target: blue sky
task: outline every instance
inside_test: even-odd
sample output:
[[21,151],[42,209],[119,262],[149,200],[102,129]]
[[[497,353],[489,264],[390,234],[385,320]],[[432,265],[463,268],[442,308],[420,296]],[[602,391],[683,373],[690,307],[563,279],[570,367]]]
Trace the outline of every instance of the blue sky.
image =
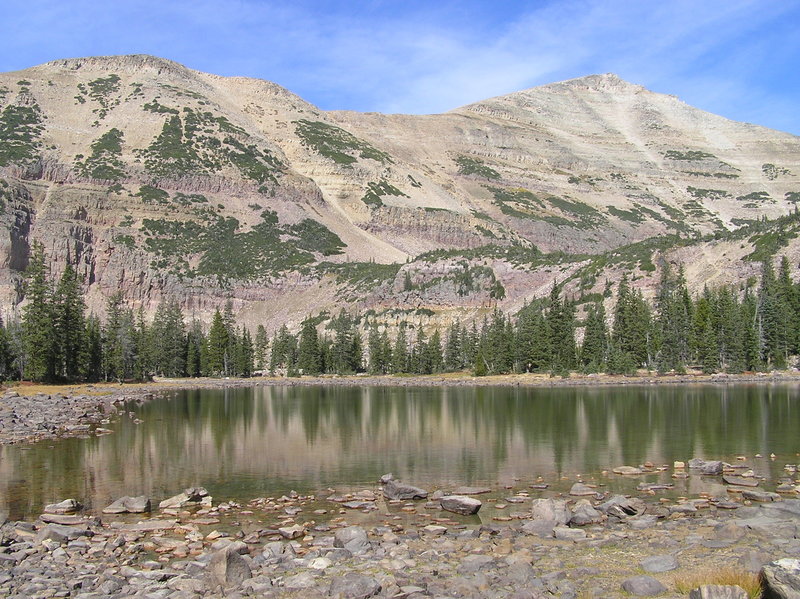
[[352,1],[295,0],[291,3],[263,0],[0,0],[0,71],[18,70],[54,59],[79,56],[139,53],[158,55],[210,73],[258,77],[274,81],[324,109],[419,113],[441,112],[482,99],[551,82],[596,73],[610,72],[659,92],[674,94],[694,106],[732,118],[800,134],[800,33],[800,0],[629,0],[509,1],[392,0]]

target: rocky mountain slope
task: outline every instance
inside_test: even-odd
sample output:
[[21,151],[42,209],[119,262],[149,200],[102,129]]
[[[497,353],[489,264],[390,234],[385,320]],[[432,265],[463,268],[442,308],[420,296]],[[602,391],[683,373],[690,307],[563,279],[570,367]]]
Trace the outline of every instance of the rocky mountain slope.
[[248,323],[295,324],[306,314],[352,306],[371,311],[388,323],[413,315],[432,325],[458,316],[470,318],[495,305],[512,310],[568,278],[576,293],[593,294],[623,269],[637,268],[640,285],[648,286],[659,254],[686,263],[692,286],[733,281],[758,271],[754,259],[779,248],[797,258],[795,220],[774,221],[793,211],[800,196],[800,138],[709,114],[611,75],[594,75],[494,98],[439,115],[414,116],[322,111],[272,82],[199,73],[164,59],[138,55],[60,60],[0,76],[0,222],[8,233],[0,235],[0,300],[6,315],[23,300],[19,282],[33,239],[43,242],[57,274],[69,260],[86,279],[90,307],[101,312],[108,295],[121,288],[132,305],[152,311],[163,297],[177,297],[186,311],[205,319],[226,299],[232,299],[238,314]]

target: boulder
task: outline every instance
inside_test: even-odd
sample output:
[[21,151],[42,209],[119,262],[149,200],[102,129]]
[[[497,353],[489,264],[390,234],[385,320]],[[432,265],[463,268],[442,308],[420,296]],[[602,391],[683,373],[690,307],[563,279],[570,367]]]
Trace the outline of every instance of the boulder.
[[379,480],[380,484],[385,484],[392,480],[394,480],[394,477],[392,473],[388,473],[383,475],[382,475]]
[[636,498],[628,498],[622,495],[614,495],[608,500],[597,507],[602,513],[622,519],[642,514],[645,512],[647,506],[643,500]]
[[440,500],[441,508],[447,511],[464,515],[471,515],[475,514],[481,509],[482,505],[481,501],[470,497],[459,495],[444,496]]
[[151,504],[150,499],[145,496],[129,497],[131,496],[123,496],[102,510],[105,514],[128,513],[145,513],[151,511]]
[[249,563],[238,553],[237,547],[229,546],[214,553],[209,562],[206,570],[209,584],[213,587],[220,587],[227,588],[240,586],[246,580],[252,577],[251,569]]
[[572,525],[581,526],[600,523],[604,521],[608,517],[593,507],[590,501],[586,499],[582,499],[577,502],[573,509],[573,514],[569,522]]
[[561,540],[568,540],[575,541],[582,540],[587,538],[586,532],[581,529],[570,528],[565,526],[556,526],[553,531],[555,538]]
[[78,538],[84,536],[88,537],[93,536],[93,532],[84,527],[76,527],[57,524],[48,524],[39,530],[36,536],[36,542],[41,543],[46,540],[50,540],[59,543],[64,543]]
[[366,552],[371,548],[368,540],[366,531],[361,526],[349,526],[335,531],[334,536],[334,547],[347,549],[353,554],[361,554]]
[[385,497],[391,500],[400,500],[423,499],[427,498],[428,492],[420,488],[405,484],[399,481],[392,479],[383,485],[383,493]]
[[800,559],[788,558],[784,558],[769,563],[762,568],[760,575],[764,589],[763,599],[800,599]]
[[704,585],[690,591],[689,598],[692,599],[749,599],[748,593],[741,587],[734,585]]
[[666,592],[667,588],[663,584],[653,577],[643,575],[633,577],[626,580],[622,584],[622,588],[629,593],[635,596],[654,596]]
[[83,507],[77,500],[69,498],[57,503],[46,505],[43,512],[50,514],[70,514],[79,511]]
[[181,493],[160,502],[159,509],[178,509],[188,507],[193,507],[201,505],[211,507],[212,499],[205,487],[191,487],[186,489]]
[[717,475],[722,474],[724,465],[723,462],[716,460],[705,460],[697,458],[694,458],[689,461],[689,468],[701,471],[702,474],[707,475]]
[[329,596],[333,599],[367,599],[376,595],[381,592],[382,588],[381,584],[374,578],[354,572],[349,572],[343,576],[335,577],[331,582],[329,590]]
[[554,529],[556,525],[556,522],[552,520],[532,520],[522,525],[522,531],[527,534],[534,535],[543,538],[552,538],[554,535]]
[[582,483],[578,482],[573,485],[568,493],[572,496],[592,496],[597,492],[593,489]]
[[566,525],[570,520],[572,515],[566,500],[558,500],[550,498],[546,499],[537,499],[533,500],[531,508],[531,516],[533,520],[540,520],[552,522],[556,525]]
[[642,569],[649,573],[661,573],[671,571],[677,569],[679,564],[677,558],[672,555],[657,555],[655,556],[647,557],[640,562]]
[[299,538],[305,535],[306,529],[302,526],[298,524],[295,524],[291,526],[278,528],[279,534],[284,538],[288,540]]

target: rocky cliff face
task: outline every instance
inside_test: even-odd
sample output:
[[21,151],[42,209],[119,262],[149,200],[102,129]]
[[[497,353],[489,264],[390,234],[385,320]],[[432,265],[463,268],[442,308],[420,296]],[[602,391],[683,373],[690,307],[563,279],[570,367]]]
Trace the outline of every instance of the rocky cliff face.
[[[307,313],[356,304],[389,320],[416,313],[437,324],[457,315],[473,317],[496,305],[512,310],[571,276],[576,293],[594,293],[614,269],[637,268],[648,282],[654,254],[694,261],[689,273],[693,284],[734,279],[752,271],[750,262],[706,255],[721,243],[729,243],[727,255],[751,256],[761,236],[733,233],[764,218],[774,219],[792,211],[800,197],[800,137],[714,116],[610,75],[596,75],[536,88],[470,105],[442,115],[410,116],[321,111],[285,89],[265,81],[208,75],[150,55],[60,60],[0,77],[0,222],[7,233],[0,236],[0,298],[7,313],[22,301],[19,281],[33,239],[44,243],[56,275],[70,261],[85,278],[91,308],[101,312],[108,295],[121,288],[131,303],[151,311],[163,297],[177,297],[187,311],[205,318],[228,297],[249,324],[295,322]],[[629,245],[663,235],[677,236],[671,241]],[[795,254],[793,232],[780,245]]]

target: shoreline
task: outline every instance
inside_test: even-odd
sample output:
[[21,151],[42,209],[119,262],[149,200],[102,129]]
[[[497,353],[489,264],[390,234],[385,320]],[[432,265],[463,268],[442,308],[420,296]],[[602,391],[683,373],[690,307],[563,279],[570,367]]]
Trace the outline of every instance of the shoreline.
[[21,383],[7,387],[0,399],[0,445],[32,443],[41,440],[109,433],[106,427],[118,416],[118,406],[130,401],[145,402],[167,393],[195,389],[223,389],[253,387],[304,387],[327,386],[354,387],[456,387],[553,388],[693,386],[697,385],[800,384],[800,372],[793,371],[752,374],[676,374],[658,375],[643,372],[632,376],[596,374],[590,375],[573,374],[567,378],[555,377],[545,374],[515,374],[475,377],[463,372],[442,374],[402,376],[390,375],[329,375],[293,378],[279,377],[172,379],[159,379],[145,383],[106,383],[59,385],[45,385]]

